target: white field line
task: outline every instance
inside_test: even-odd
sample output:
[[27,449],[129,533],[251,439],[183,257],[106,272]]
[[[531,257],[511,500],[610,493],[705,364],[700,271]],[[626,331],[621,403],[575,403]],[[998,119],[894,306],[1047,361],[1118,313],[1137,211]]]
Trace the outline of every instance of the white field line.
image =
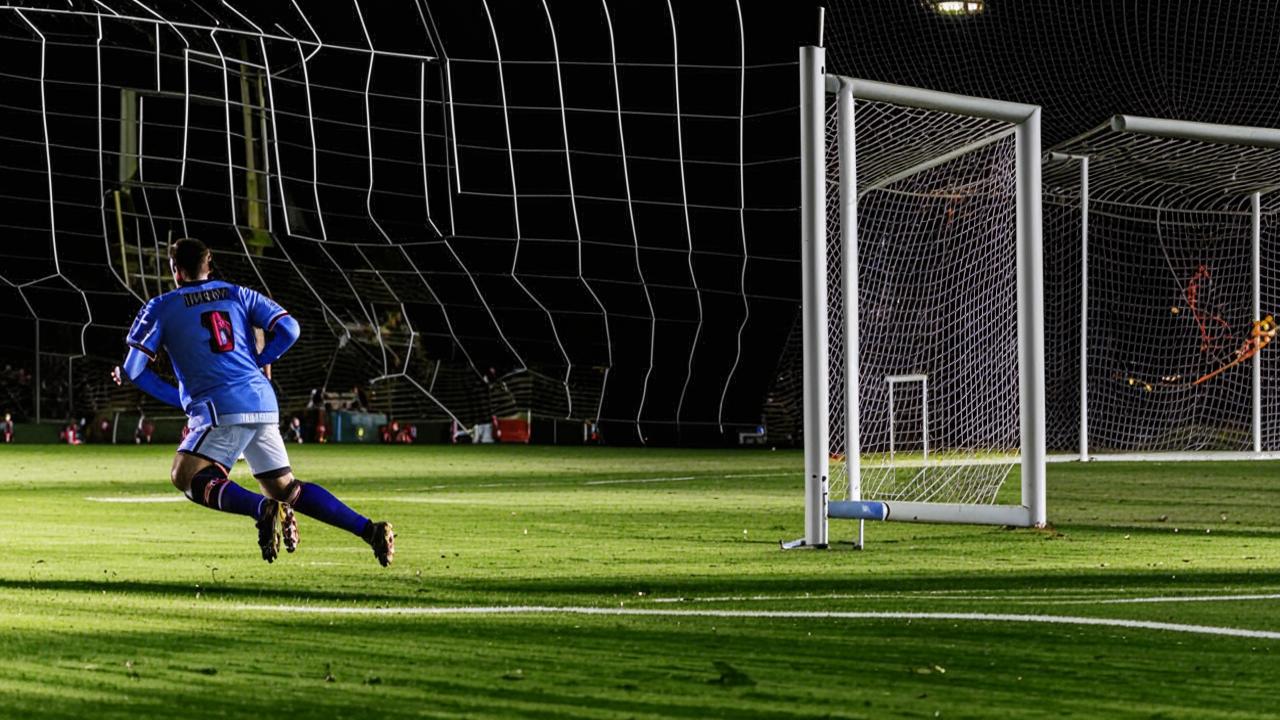
[[[704,480],[779,477],[795,474],[790,472],[772,472],[766,473],[692,475],[613,479],[585,481],[577,484],[584,486],[595,486],[625,484],[642,484]],[[515,487],[522,488],[562,486],[566,483],[549,482],[531,483],[508,482],[440,484],[419,488],[419,491],[480,488],[485,489]],[[184,499],[182,495],[156,495],[97,497],[86,497],[85,501],[111,503],[147,503],[180,502]],[[431,500],[415,499],[411,496],[382,495],[378,496],[352,496],[364,500],[418,502],[436,502]]]
[[761,602],[781,602],[827,600],[874,600],[881,599],[904,600],[904,599],[938,601],[987,601],[1036,602],[1043,596],[977,595],[967,594],[963,591],[947,592],[949,591],[925,593],[853,593],[808,594],[798,596],[772,595],[702,597],[661,597],[648,599],[648,602],[664,604],[700,603]]
[[587,481],[581,484],[588,486],[622,484],[631,484],[654,483],[684,481],[695,480],[697,476],[676,476],[672,477],[662,477],[619,479]]
[[1280,600],[1280,592],[1271,594],[1233,595],[1199,596],[1162,596],[1127,598],[1119,598],[1099,600],[1065,600],[1049,601],[1055,604],[1129,604],[1162,603],[1209,602],[1253,601]]
[[[576,484],[583,486],[596,486],[622,484],[641,484],[705,480],[778,477],[789,476],[795,474],[790,472],[773,472],[769,473],[693,475],[609,479],[584,481]],[[434,490],[462,490],[474,488],[501,488],[514,487],[523,488],[572,486],[576,483],[549,482],[519,483],[514,482],[440,484],[419,488],[419,491]],[[412,495],[401,496],[393,495],[363,496],[354,495],[351,497],[363,500],[389,501],[402,500],[409,502],[415,502]]]
[[149,495],[127,496],[99,497],[86,497],[85,500],[93,502],[112,503],[180,503],[187,499],[182,494],[166,494],[164,495]]
[[985,599],[995,599],[996,596],[965,596],[962,591],[943,591],[938,593],[930,593],[918,596],[913,594],[893,593],[870,594],[864,593],[855,594],[847,593],[809,594],[795,596],[777,595],[727,596],[697,597],[663,597],[649,598],[648,603],[708,603],[741,602],[795,601],[828,600],[900,599],[909,598],[953,600],[958,599],[974,600]]
[[454,497],[436,497],[420,494],[397,496],[366,496],[354,494],[350,496],[346,495],[342,496],[353,502],[388,502],[418,504],[492,506],[492,501],[484,498],[476,497],[466,499]]
[[[1127,598],[1090,598],[1087,593],[1078,590],[1064,593],[1058,597],[1047,595],[969,595],[962,591],[944,591],[927,593],[831,594],[809,594],[796,596],[772,595],[697,597],[662,597],[649,599],[648,602],[669,604],[678,603],[776,602],[827,600],[872,600],[877,599],[951,601],[984,601],[1017,604],[1069,605],[1120,604],[1139,604],[1252,601],[1280,600],[1280,593],[1260,594],[1151,596]],[[1102,589],[1102,593],[1124,592]]]
[[814,611],[763,610],[687,610],[620,608],[572,606],[410,607],[387,607],[373,608],[275,605],[236,605],[228,608],[234,611],[326,615],[377,616],[428,616],[563,615],[653,617],[683,617],[773,619],[907,620],[1028,623],[1110,627],[1272,640],[1280,640],[1280,632],[1226,627],[1096,617],[984,613]]

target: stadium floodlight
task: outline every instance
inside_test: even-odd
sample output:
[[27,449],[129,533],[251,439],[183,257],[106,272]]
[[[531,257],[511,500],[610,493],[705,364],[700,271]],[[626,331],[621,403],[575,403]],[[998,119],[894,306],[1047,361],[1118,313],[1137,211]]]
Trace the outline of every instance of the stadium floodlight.
[[928,4],[937,14],[952,17],[962,17],[978,15],[985,11],[985,0],[929,0]]
[[[783,547],[827,547],[829,518],[906,520],[1040,526],[1046,522],[1044,471],[1044,386],[1039,107],[824,74],[824,49],[804,46],[801,50],[802,242],[806,504],[805,537]],[[928,454],[895,448],[889,390],[910,378],[920,383],[919,414],[928,416]],[[1016,505],[997,505],[998,490],[1019,466],[1022,498]]]
[[[1064,315],[1054,321],[1066,331],[1055,338],[1056,356],[1079,358],[1075,364],[1055,359],[1049,384],[1065,389],[1078,383],[1079,459],[1198,459],[1257,458],[1275,450],[1276,407],[1262,393],[1270,370],[1277,296],[1275,281],[1265,264],[1274,209],[1265,210],[1264,195],[1280,185],[1280,130],[1117,115],[1110,122],[1053,148],[1044,174],[1050,233],[1061,256],[1055,290]],[[1061,439],[1067,439],[1073,419],[1064,411],[1059,419]],[[1070,332],[1070,323],[1079,322],[1079,333]]]

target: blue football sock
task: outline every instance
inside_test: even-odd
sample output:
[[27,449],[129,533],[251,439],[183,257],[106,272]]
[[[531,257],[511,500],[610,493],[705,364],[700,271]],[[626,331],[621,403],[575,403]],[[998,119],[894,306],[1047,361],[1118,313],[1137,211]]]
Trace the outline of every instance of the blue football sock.
[[247,490],[231,481],[214,465],[196,474],[193,479],[189,496],[194,502],[220,511],[243,515],[258,519],[265,499],[262,495]]
[[298,512],[347,531],[361,537],[371,521],[350,508],[321,486],[294,480],[290,487],[287,502]]
[[229,480],[225,489],[222,494],[220,510],[249,516],[256,520],[261,518],[262,507],[266,499],[263,495],[248,490]]

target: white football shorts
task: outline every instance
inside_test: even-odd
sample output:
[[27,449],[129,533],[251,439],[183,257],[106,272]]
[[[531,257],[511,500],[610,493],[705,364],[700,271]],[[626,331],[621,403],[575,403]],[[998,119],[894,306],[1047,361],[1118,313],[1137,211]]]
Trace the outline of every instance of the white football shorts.
[[290,469],[286,448],[276,423],[254,423],[250,424],[230,424],[206,425],[192,429],[179,446],[178,451],[206,459],[216,463],[229,471],[242,454],[256,478],[277,476]]

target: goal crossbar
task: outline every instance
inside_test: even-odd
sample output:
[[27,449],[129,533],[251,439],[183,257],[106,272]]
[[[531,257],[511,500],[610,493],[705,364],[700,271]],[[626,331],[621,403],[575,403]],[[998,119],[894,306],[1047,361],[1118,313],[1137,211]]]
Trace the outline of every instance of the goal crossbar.
[[1089,199],[1123,206],[1239,212],[1239,203],[1251,193],[1265,193],[1280,186],[1280,129],[1225,125],[1116,114],[1110,121],[1048,150],[1044,186],[1049,197],[1080,193],[1081,187],[1076,163],[1089,159]]
[[831,74],[824,76],[824,90],[830,94],[837,94],[846,86],[855,98],[929,110],[934,110],[1001,121],[1017,125],[1039,114],[1040,107],[1033,105],[965,95]]
[[1114,115],[1109,124],[1113,131],[1214,143],[1243,145],[1259,147],[1280,148],[1280,130],[1271,128],[1217,124],[1129,115]]

